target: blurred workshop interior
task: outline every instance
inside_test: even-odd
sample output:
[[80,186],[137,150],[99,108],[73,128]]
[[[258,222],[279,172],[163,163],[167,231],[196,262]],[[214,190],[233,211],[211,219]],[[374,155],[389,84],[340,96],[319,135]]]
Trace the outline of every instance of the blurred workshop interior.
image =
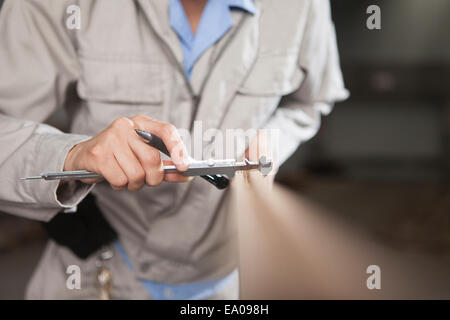
[[[337,105],[332,113],[323,119],[321,129],[315,138],[303,145],[282,167],[277,177],[278,182],[358,225],[388,245],[413,250],[425,250],[437,255],[450,254],[450,42],[448,37],[450,4],[449,0],[411,0],[331,1],[345,83],[351,94],[350,99]],[[45,245],[46,237],[39,223],[0,212],[0,299],[22,299],[26,285]],[[368,30],[366,26],[366,8],[373,3],[379,5],[382,11],[382,30]],[[64,129],[64,114],[55,114],[48,122]]]

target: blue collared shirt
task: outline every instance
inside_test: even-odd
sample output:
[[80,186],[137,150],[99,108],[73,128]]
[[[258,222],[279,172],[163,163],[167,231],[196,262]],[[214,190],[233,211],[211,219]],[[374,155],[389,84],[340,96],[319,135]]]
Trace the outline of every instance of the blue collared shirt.
[[[207,298],[218,292],[231,281],[239,275],[237,269],[230,274],[222,278],[199,282],[178,284],[176,285],[146,280],[141,280],[141,282],[147,290],[153,299],[160,300],[199,300]],[[124,260],[130,269],[133,270],[133,266],[122,246],[118,240],[115,244],[116,251]]]
[[[197,29],[195,34],[193,33],[189,22],[180,0],[170,0],[169,15],[170,25],[177,34],[181,43],[183,54],[183,63],[186,76],[190,79],[194,65],[201,55],[223,37],[232,26],[233,22],[231,14],[231,9],[240,9],[248,12],[254,15],[255,9],[253,0],[208,0],[203,12]],[[146,288],[154,299],[204,299],[219,291],[230,281],[237,277],[237,269],[229,275],[223,278],[201,282],[173,285],[146,280],[142,280],[142,283]],[[120,243],[116,241],[115,246],[117,251],[122,257],[131,269],[133,269],[132,264]]]
[[171,27],[178,35],[183,51],[183,61],[185,73],[189,79],[191,78],[192,70],[196,62],[205,51],[223,37],[232,26],[233,22],[231,14],[231,9],[235,8],[243,10],[248,12],[254,15],[255,9],[253,0],[208,0],[204,9],[195,34],[194,35],[182,4],[180,0],[170,0],[169,19]]

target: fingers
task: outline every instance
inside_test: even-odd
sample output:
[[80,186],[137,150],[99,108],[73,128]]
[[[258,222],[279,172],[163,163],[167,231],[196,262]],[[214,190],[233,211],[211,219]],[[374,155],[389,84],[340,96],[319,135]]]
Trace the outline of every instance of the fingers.
[[[271,133],[265,130],[259,130],[252,140],[249,146],[245,152],[244,157],[251,161],[259,161],[263,156],[272,161],[272,170],[263,174],[269,178],[265,180],[270,182],[269,183],[273,184],[274,179],[277,172],[278,166],[276,162],[276,156],[273,144],[273,138],[271,135]],[[244,175],[248,180],[251,176],[251,172],[245,172]]]
[[[190,177],[185,177],[180,174],[165,174],[159,151],[148,146],[135,132],[136,128],[146,130],[155,134],[163,139],[173,159],[173,164],[181,171],[187,169],[189,164],[188,155],[186,148],[174,126],[163,122],[157,121],[145,116],[137,116],[132,119],[122,118],[117,119],[107,128],[92,138],[78,144],[71,149],[65,159],[64,170],[68,171],[77,170],[86,170],[99,173],[108,181],[113,189],[120,190],[126,187],[131,191],[137,191],[145,185],[154,186],[159,185],[163,180],[175,182],[182,182],[189,181]],[[103,179],[82,179],[86,183],[94,183]]]
[[[165,173],[164,176],[164,181],[169,182],[188,182],[192,180],[193,178],[194,177],[186,176],[185,176],[179,173]],[[163,160],[163,162],[164,166],[169,165],[173,165],[173,162],[169,160]]]
[[[188,163],[187,151],[175,127],[169,124],[154,120],[145,116],[137,116],[132,119],[119,119],[114,122],[115,129],[119,134],[120,141],[116,141],[113,148],[114,157],[118,165],[124,174],[127,180],[128,190],[133,191],[137,191],[146,184],[150,186],[158,186],[163,180],[171,182],[185,182],[190,180],[190,178],[177,173],[165,174],[161,157],[159,151],[148,146],[142,139],[138,137],[134,131],[135,128],[143,129],[160,136],[171,154],[175,156],[173,162],[179,171],[187,169]],[[115,186],[114,189],[122,189],[123,185]],[[126,141],[122,141],[125,136]],[[187,161],[187,166],[184,162]]]
[[[100,171],[105,174],[104,176],[115,190],[121,189],[127,186],[130,191],[137,191],[145,184],[145,173],[140,163],[128,145],[128,137],[133,130],[134,124],[129,118],[117,118],[111,125],[104,134],[105,136],[99,144],[106,155],[98,159],[97,163],[100,163]],[[115,170],[124,174],[119,174],[119,178],[115,177]],[[104,167],[106,167],[106,172]]]
[[189,163],[189,159],[187,150],[175,126],[164,122],[158,121],[142,115],[140,115],[132,118],[136,128],[139,129],[148,131],[155,134],[161,138],[166,146],[170,154],[170,156],[178,170],[183,171],[187,170]]
[[[80,162],[80,169],[85,168],[91,171],[101,174],[105,180],[107,180],[113,189],[120,190],[127,186],[128,182],[128,179],[126,175],[119,165],[112,152],[112,148],[108,147],[108,143],[104,142],[102,143],[91,143],[83,154],[83,158]],[[104,179],[84,179],[82,181],[86,183],[94,183]]]
[[261,130],[257,132],[257,133],[253,138],[248,148],[245,153],[245,156],[248,160],[253,161],[257,161],[259,160],[261,156],[269,156],[269,149],[267,143],[267,138],[266,134],[264,130]]
[[118,164],[125,174],[127,178],[128,182],[128,190],[132,191],[136,191],[140,189],[145,183],[146,173],[140,162],[130,148],[128,144],[124,144],[114,149],[113,153]]
[[150,148],[145,142],[138,138],[136,139],[130,139],[129,144],[134,154],[139,161],[145,173],[145,183],[150,186],[154,186],[158,185],[162,182],[164,178],[164,174],[163,163],[161,159],[159,151],[153,148]]
[[128,177],[122,169],[115,158],[116,157],[111,157],[110,161],[104,161],[105,164],[99,171],[108,182],[110,184],[111,188],[117,191],[122,190],[127,187],[128,183]]

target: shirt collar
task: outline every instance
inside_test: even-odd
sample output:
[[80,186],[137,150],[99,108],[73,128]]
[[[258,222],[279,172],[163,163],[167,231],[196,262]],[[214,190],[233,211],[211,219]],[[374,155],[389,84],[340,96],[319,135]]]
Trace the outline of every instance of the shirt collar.
[[[186,17],[183,6],[179,0],[170,0],[169,18],[169,22],[172,28],[177,32],[180,37],[181,41],[185,42],[185,45],[189,46],[194,40],[194,36],[191,30]],[[213,5],[217,7],[217,4],[221,3],[230,9],[237,8],[245,11],[251,14],[255,14],[256,8],[255,10],[254,0],[209,0],[208,2],[212,1],[217,2]],[[232,25],[230,12],[227,12],[225,16],[221,16],[220,12],[217,10],[214,11],[219,13],[219,17],[214,17],[225,20],[224,25]],[[207,7],[209,5],[211,6],[212,4],[207,3]]]
[[196,35],[193,34],[188,20],[180,0],[170,0],[169,15],[169,22],[174,31],[177,33],[182,44],[183,50],[185,71],[189,75],[195,62],[204,51],[211,46],[221,38],[233,24],[232,14],[231,13],[232,9],[239,9],[254,15],[255,9],[253,0],[208,0],[205,7],[200,20]]

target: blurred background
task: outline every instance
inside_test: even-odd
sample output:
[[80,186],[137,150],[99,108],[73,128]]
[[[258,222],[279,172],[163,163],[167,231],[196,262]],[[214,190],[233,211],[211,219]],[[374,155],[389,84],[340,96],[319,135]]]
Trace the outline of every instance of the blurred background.
[[[437,255],[450,255],[450,41],[448,33],[450,29],[450,0],[377,0],[341,1],[331,0],[345,82],[351,93],[350,99],[337,105],[332,113],[323,119],[322,127],[314,139],[306,143],[283,165],[277,177],[278,182],[321,205],[366,230],[368,234],[388,245],[412,251],[424,251]],[[21,299],[28,281],[45,244],[46,238],[39,223],[0,213],[0,299]],[[381,7],[381,30],[366,29],[367,7],[373,3]],[[64,116],[58,113],[49,120],[53,125],[64,126]]]
[[[448,254],[450,249],[450,40],[450,22],[446,17],[450,11],[450,1],[445,0],[347,1],[335,1],[331,0],[345,82],[351,93],[350,99],[337,105],[331,115],[324,118],[320,132],[314,139],[304,144],[280,171],[278,178],[280,182],[317,201],[362,227],[387,245],[398,246],[408,250],[425,250],[439,254]],[[373,3],[381,7],[381,30],[370,30],[366,29],[367,7]]]

